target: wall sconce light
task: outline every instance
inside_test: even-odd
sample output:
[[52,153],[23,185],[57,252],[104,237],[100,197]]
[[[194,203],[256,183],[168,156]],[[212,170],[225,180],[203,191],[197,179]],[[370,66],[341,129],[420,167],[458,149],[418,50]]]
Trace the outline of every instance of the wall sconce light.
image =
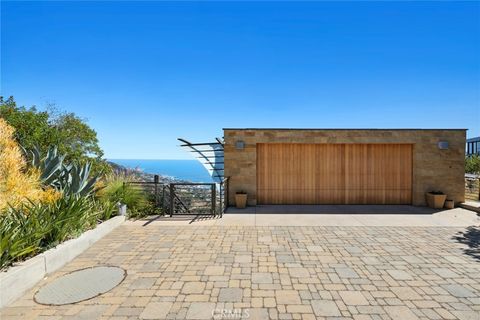
[[438,148],[441,150],[445,150],[449,149],[449,145],[448,141],[439,141],[438,144]]
[[235,142],[235,148],[238,150],[243,150],[245,147],[245,142],[241,140],[239,140]]

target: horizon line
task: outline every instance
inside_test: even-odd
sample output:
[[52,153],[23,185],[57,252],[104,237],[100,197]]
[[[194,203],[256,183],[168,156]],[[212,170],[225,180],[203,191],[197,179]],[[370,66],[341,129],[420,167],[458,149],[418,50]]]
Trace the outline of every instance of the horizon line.
[[178,159],[160,158],[103,158],[108,161],[113,160],[167,160],[184,161],[199,161],[196,159]]

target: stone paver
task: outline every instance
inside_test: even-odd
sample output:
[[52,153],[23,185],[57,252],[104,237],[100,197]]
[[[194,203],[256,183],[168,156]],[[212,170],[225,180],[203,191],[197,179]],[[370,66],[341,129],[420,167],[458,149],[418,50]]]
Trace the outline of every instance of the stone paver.
[[188,307],[188,311],[186,315],[186,319],[212,319],[212,315],[214,310],[215,310],[215,303],[193,303]]
[[173,304],[172,302],[154,302],[147,304],[145,308],[141,314],[140,315],[140,319],[159,319],[166,318],[167,314],[168,314]]
[[[480,319],[480,261],[463,252],[468,247],[454,239],[458,232],[465,230],[458,227],[401,227],[329,226],[292,227],[272,226],[259,227],[243,226],[168,226],[153,223],[145,227],[137,224],[125,224],[98,242],[59,271],[52,275],[7,308],[0,310],[0,319],[211,319],[224,313],[224,319],[233,312],[255,319],[331,319],[340,318],[362,320],[422,319]],[[95,265],[115,265],[127,270],[127,276],[121,284],[109,292],[92,299],[76,304],[56,307],[36,304],[32,298],[38,288],[68,272]]]
[[405,306],[388,306],[384,308],[386,310],[388,315],[394,320],[415,320],[419,318],[407,307]]
[[447,285],[443,285],[442,287],[449,292],[449,293],[458,298],[479,297],[479,295],[474,293],[470,290],[463,286],[458,284],[451,284]]
[[319,300],[315,300],[317,301],[312,301],[312,305],[314,312],[316,316],[327,317],[336,317],[341,316],[340,309],[339,311],[337,304],[333,301],[324,300],[326,301]]
[[252,283],[265,283],[263,284],[269,283],[273,283],[272,273],[253,273],[252,276]]
[[298,291],[296,290],[278,290],[275,292],[276,302],[277,304],[294,305],[302,304],[301,303],[301,299]]
[[218,301],[223,302],[242,302],[243,290],[244,289],[238,288],[222,288],[218,297]]
[[369,305],[369,303],[363,294],[359,291],[340,291],[339,293],[342,299],[346,305],[355,305],[353,306],[360,305]]
[[413,279],[411,275],[406,272],[402,270],[387,270],[387,271],[393,279],[398,280],[411,280]]
[[203,282],[186,282],[183,287],[181,292],[185,294],[203,293],[205,289],[205,283]]

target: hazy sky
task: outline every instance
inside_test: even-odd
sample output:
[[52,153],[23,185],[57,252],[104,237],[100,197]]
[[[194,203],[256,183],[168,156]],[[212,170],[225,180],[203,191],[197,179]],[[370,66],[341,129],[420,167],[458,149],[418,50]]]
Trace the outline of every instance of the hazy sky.
[[108,158],[144,158],[187,159],[192,156],[178,147],[177,136],[204,143],[222,135],[222,127],[399,128],[469,128],[469,136],[480,136],[480,2],[210,2],[57,2],[1,2],[1,95],[14,95],[19,104],[44,106],[48,102],[54,102],[61,108],[84,117],[98,133],[101,144]]

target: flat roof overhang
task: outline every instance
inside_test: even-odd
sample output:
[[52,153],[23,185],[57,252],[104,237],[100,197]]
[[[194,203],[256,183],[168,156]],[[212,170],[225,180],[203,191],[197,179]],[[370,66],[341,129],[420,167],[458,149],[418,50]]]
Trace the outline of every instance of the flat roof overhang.
[[222,130],[226,131],[230,130],[241,131],[285,131],[344,131],[374,131],[372,130],[379,131],[466,131],[469,129],[465,129],[459,128],[460,129],[450,128],[390,128],[392,129],[386,128],[223,128]]

